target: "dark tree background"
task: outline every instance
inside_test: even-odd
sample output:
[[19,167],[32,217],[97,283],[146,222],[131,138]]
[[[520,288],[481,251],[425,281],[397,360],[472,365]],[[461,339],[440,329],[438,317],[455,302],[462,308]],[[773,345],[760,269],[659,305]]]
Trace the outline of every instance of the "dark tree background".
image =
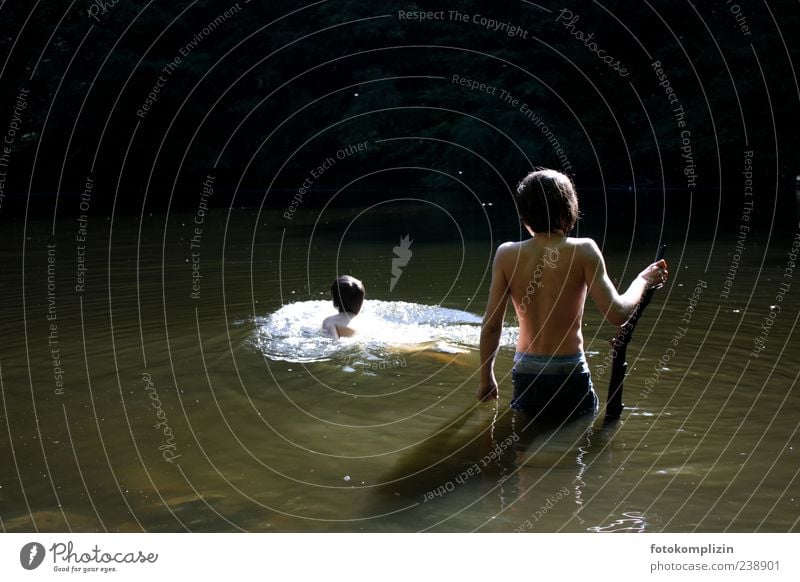
[[[215,205],[261,205],[284,209],[313,168],[345,146],[367,141],[368,147],[314,181],[304,203],[321,206],[337,188],[350,184],[360,203],[403,192],[449,192],[461,190],[455,176],[487,202],[504,197],[531,165],[563,167],[552,145],[533,122],[499,96],[502,89],[535,111],[551,130],[568,157],[571,173],[583,192],[666,187],[678,200],[688,193],[680,130],[651,63],[659,59],[683,110],[691,141],[697,192],[734,192],[738,203],[744,150],[754,150],[753,169],[764,192],[790,192],[799,173],[797,49],[798,4],[741,0],[736,6],[750,33],[740,27],[729,3],[645,2],[571,0],[563,3],[511,1],[407,2],[339,0],[312,3],[283,1],[107,2],[9,2],[0,7],[0,52],[3,61],[0,131],[10,124],[19,90],[30,90],[19,131],[14,138],[5,187],[4,218],[28,214],[73,214],[88,176],[97,184],[93,212],[134,212],[195,207],[202,182],[210,172],[216,176]],[[572,29],[594,34],[596,45],[623,62],[631,74],[623,79],[556,19],[563,7],[580,16]],[[476,15],[519,26],[526,38],[489,30],[471,19]],[[499,88],[494,96],[452,83],[454,74]],[[422,22],[399,18],[399,11],[444,11],[444,19]],[[146,116],[136,116],[161,75],[165,80]],[[449,18],[450,9],[469,16],[467,23]],[[162,70],[178,56],[180,61],[168,76]],[[210,27],[228,9],[232,14]]]

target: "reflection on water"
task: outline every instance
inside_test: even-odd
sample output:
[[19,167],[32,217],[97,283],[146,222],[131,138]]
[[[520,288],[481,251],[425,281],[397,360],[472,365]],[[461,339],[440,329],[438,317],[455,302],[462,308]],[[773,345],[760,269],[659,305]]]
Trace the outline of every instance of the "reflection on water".
[[588,528],[588,531],[602,533],[614,533],[618,532],[633,533],[640,533],[646,531],[646,522],[643,515],[637,512],[627,512],[622,514],[623,517],[615,520],[611,524],[604,526],[595,526]]
[[[87,245],[85,290],[75,292],[73,221],[57,222],[55,304],[47,303],[49,222],[4,229],[0,350],[0,390],[2,394],[0,524],[5,531],[505,531],[786,531],[798,529],[800,501],[796,495],[800,401],[795,397],[800,361],[796,332],[800,288],[784,294],[758,357],[752,357],[754,342],[776,299],[796,227],[771,230],[768,238],[753,230],[729,295],[720,297],[736,243],[736,234],[670,246],[671,284],[655,297],[630,346],[623,418],[613,425],[589,416],[555,427],[509,411],[515,328],[506,327],[496,366],[501,402],[476,404],[480,316],[486,304],[493,243],[432,241],[414,235],[414,255],[390,292],[392,248],[409,229],[389,222],[353,240],[323,233],[310,241],[307,230],[270,230],[281,218],[241,211],[229,217],[235,229],[224,230],[225,213],[208,213],[203,239],[199,298],[193,298],[190,218],[154,216],[141,223],[115,220],[113,234],[99,221],[92,223],[95,246]],[[368,291],[361,337],[336,342],[318,332],[322,319],[333,311],[327,293],[334,275],[349,270],[364,281]],[[598,394],[605,399],[608,341],[614,331],[589,304],[583,330],[589,364]],[[626,281],[651,259],[650,245],[633,244],[631,249],[605,249],[610,274]],[[55,391],[52,324],[57,326],[58,363],[65,379],[63,393]],[[170,425],[175,458],[165,461],[163,422]],[[691,296],[700,279],[708,284],[696,301]],[[668,241],[684,241],[686,233],[664,233]],[[683,321],[693,300],[691,321]]]

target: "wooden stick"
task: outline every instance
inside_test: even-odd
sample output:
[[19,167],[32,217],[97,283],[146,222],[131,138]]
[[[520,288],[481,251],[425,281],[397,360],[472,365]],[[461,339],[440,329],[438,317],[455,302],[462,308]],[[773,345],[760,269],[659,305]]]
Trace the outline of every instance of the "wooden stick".
[[[606,410],[606,419],[616,419],[620,417],[624,407],[622,398],[627,367],[626,357],[627,347],[632,338],[633,332],[644,310],[650,302],[655,289],[654,287],[647,290],[628,321],[619,327],[616,337],[610,341],[613,353]],[[666,245],[661,245],[656,256],[655,262],[662,260],[665,254]]]

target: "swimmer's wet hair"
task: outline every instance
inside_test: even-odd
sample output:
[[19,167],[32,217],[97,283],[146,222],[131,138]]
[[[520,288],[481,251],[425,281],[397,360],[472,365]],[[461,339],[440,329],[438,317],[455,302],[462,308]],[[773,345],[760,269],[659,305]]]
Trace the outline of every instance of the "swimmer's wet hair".
[[344,275],[336,278],[331,288],[331,293],[334,306],[341,312],[346,312],[356,314],[360,312],[365,296],[365,289],[363,284],[360,280],[348,275]]
[[521,220],[535,232],[552,232],[560,228],[567,235],[574,226],[578,217],[578,200],[574,184],[570,178],[564,174],[550,169],[539,169],[528,174],[518,185],[516,193],[516,199],[518,210]]

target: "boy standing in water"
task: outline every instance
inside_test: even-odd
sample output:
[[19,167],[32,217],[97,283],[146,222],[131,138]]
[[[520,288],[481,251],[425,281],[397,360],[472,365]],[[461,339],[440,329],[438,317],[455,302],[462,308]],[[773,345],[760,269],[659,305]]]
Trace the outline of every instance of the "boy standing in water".
[[590,238],[572,238],[568,236],[578,218],[578,201],[573,182],[565,175],[553,170],[542,170],[529,173],[517,187],[516,200],[521,220],[533,238],[516,243],[508,242],[500,245],[494,260],[489,298],[480,337],[481,378],[477,396],[479,400],[498,399],[498,387],[493,368],[500,339],[508,298],[512,300],[519,322],[519,334],[512,373],[514,392],[511,404],[514,409],[550,416],[567,417],[598,410],[598,403],[583,350],[582,319],[587,292],[608,321],[619,326],[628,320],[647,289],[665,283],[668,274],[666,262],[662,260],[649,266],[638,275],[624,294],[619,295],[607,274],[604,259],[596,243]]
[[322,328],[326,331],[335,339],[342,337],[350,337],[357,333],[356,327],[353,323],[353,319],[357,316],[361,309],[365,296],[365,288],[361,281],[349,275],[344,275],[336,278],[331,288],[331,293],[334,306],[339,310],[338,314],[326,318],[322,324]]

